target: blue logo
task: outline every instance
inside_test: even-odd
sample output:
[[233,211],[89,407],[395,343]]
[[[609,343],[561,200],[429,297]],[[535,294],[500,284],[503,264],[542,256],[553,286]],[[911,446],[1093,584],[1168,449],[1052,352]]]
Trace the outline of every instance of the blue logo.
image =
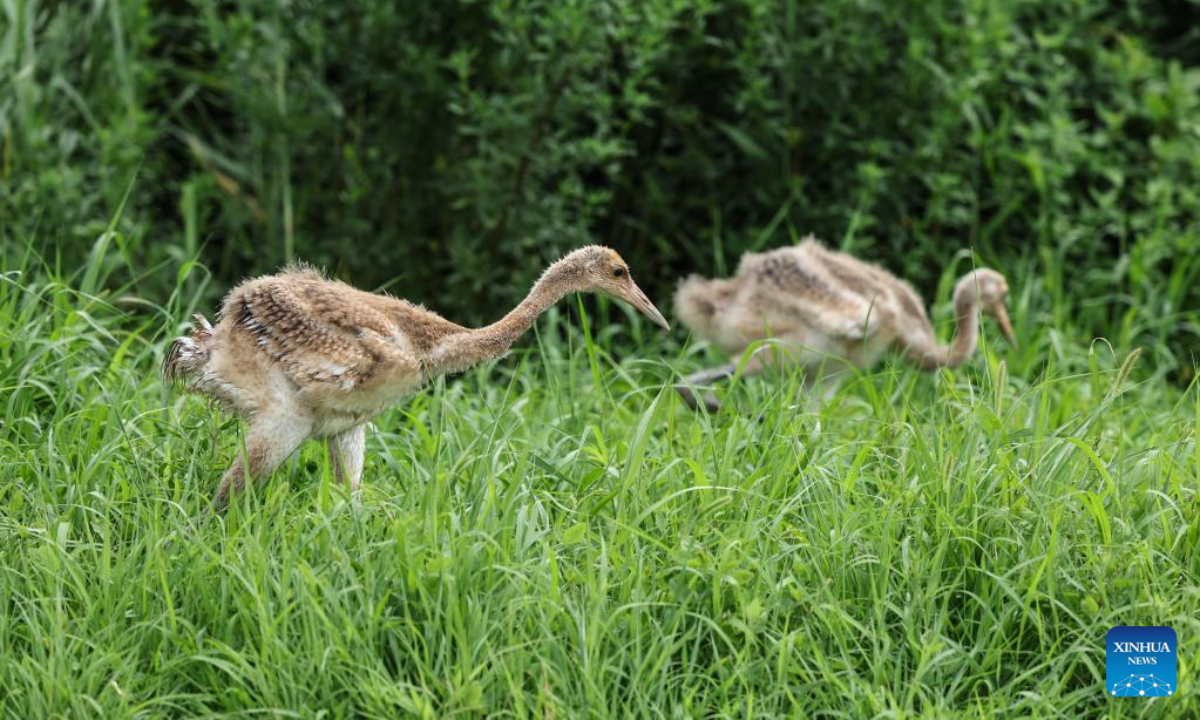
[[1163,626],[1117,626],[1109,630],[1106,637],[1106,688],[1109,695],[1120,697],[1169,697],[1177,692],[1177,634],[1172,628]]

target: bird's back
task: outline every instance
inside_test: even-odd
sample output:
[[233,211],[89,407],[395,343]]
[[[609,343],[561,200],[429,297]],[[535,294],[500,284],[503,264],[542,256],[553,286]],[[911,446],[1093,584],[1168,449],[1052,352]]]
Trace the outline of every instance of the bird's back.
[[848,326],[843,333],[852,340],[872,334],[877,328],[900,321],[916,323],[933,332],[919,295],[910,285],[876,264],[864,261],[844,252],[830,250],[810,236],[797,245],[759,254],[746,255],[737,274],[757,290],[757,300],[768,308],[773,304],[781,304],[814,321],[821,327]]
[[695,281],[682,287],[676,306],[694,309],[706,303],[713,308],[704,326],[684,319],[689,327],[732,352],[764,337],[780,337],[827,352],[844,352],[855,355],[868,339],[872,347],[863,360],[868,362],[884,348],[911,332],[933,332],[928,317],[916,292],[905,282],[876,265],[827,248],[810,236],[797,245],[742,256],[735,276],[729,280]]
[[466,329],[420,306],[393,297],[360,290],[340,281],[327,279],[314,270],[304,267],[288,268],[279,274],[252,279],[235,288],[227,297],[222,310],[222,322],[232,321],[257,329],[266,328],[288,342],[320,352],[339,353],[339,339],[355,339],[367,331],[385,337],[399,337],[417,353],[427,352],[442,337]]
[[322,410],[365,415],[425,382],[424,367],[429,351],[443,337],[466,330],[428,310],[399,299],[358,290],[342,282],[327,279],[313,270],[301,267],[245,281],[227,294],[215,329],[200,317],[192,335],[176,340],[164,363],[168,376],[188,379],[192,390],[215,398],[247,416],[286,402],[299,390]]

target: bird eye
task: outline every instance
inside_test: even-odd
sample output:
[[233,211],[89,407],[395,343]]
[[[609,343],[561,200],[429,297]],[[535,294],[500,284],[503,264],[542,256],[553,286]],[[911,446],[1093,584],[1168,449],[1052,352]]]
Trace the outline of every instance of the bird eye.
[[619,278],[625,276],[625,268],[619,267],[614,269],[613,276]]

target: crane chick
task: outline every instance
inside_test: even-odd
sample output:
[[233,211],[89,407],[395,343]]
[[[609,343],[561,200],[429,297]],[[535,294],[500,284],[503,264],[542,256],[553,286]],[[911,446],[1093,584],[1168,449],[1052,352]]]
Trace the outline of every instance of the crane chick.
[[[675,311],[687,328],[732,354],[741,355],[751,344],[772,337],[780,342],[748,359],[744,374],[758,374],[777,357],[806,367],[806,385],[819,386],[818,401],[830,397],[851,364],[864,369],[874,365],[884,353],[895,348],[925,369],[959,366],[973,354],[978,343],[980,310],[995,318],[1006,337],[1016,344],[1004,301],[1010,289],[1004,277],[992,269],[978,269],[959,279],[954,292],[954,310],[957,323],[955,339],[948,345],[939,344],[920,297],[910,285],[881,268],[844,253],[829,250],[811,236],[795,246],[744,255],[733,279],[709,279],[693,276],[682,283],[675,296]],[[692,409],[699,405],[693,388],[733,376],[741,360],[737,358],[731,363],[690,375],[676,389]],[[707,410],[716,411],[719,405],[712,396],[703,398]]]
[[385,295],[367,293],[303,267],[245,281],[225,298],[216,327],[201,315],[194,316],[192,334],[174,340],[163,360],[164,379],[185,381],[188,390],[211,398],[246,420],[245,451],[239,454],[219,484],[211,507],[222,510],[247,479],[264,479],[308,438],[325,438],[338,477],[357,498],[364,459],[365,423],[433,378],[502,357],[540,314],[567,294],[576,291],[602,293],[628,302],[665,330],[668,322],[633,281],[626,263],[613,249],[590,245],[573,252],[549,267],[517,307],[496,323],[475,329],[460,326],[418,305]]

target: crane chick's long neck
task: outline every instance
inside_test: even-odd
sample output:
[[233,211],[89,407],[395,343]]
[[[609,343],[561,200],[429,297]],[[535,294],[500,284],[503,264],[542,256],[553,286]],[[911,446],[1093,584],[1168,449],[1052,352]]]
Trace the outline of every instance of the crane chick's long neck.
[[525,299],[499,321],[486,326],[446,337],[430,355],[432,371],[436,374],[458,372],[480,363],[501,358],[508,352],[514,342],[531,328],[538,317],[573,289],[567,281],[570,269],[556,263],[542,276]]
[[516,340],[530,329],[538,317],[568,293],[569,289],[561,281],[557,272],[547,272],[536,284],[524,300],[500,320],[490,325],[472,331],[472,335],[483,345],[501,348],[500,355],[506,352]]
[[953,299],[956,324],[954,340],[948,345],[939,345],[931,334],[927,344],[919,350],[923,366],[929,369],[940,367],[954,368],[963,364],[976,351],[979,329],[979,305],[977,289],[972,277],[968,276],[957,284]]
[[977,289],[971,279],[960,283],[955,292],[954,303],[956,322],[955,336],[948,348],[946,365],[950,367],[959,367],[976,351],[979,329],[979,306]]

